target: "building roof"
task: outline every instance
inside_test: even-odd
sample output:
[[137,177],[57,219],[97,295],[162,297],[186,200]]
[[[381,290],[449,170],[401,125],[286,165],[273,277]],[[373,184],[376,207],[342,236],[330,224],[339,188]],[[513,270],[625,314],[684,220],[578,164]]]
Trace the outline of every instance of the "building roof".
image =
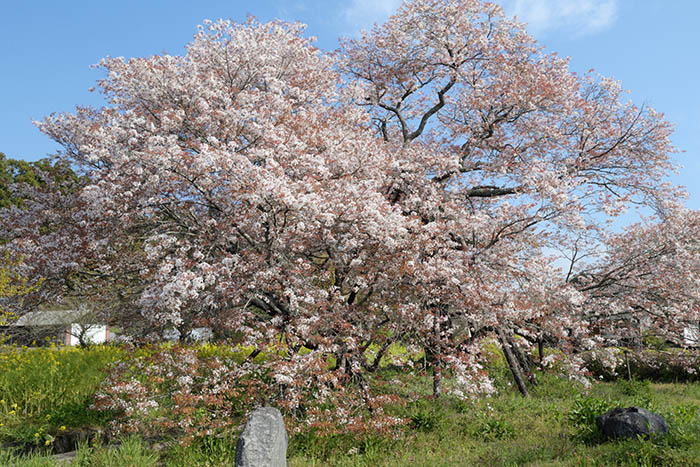
[[78,322],[83,321],[86,313],[81,310],[48,310],[46,311],[39,311],[29,312],[19,317],[15,322],[10,325],[14,326],[50,326],[67,325]]

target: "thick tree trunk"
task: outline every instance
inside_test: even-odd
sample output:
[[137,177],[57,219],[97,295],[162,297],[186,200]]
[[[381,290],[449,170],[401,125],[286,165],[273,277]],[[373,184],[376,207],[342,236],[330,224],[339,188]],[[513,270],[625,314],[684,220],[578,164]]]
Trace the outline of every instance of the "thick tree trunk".
[[500,327],[497,331],[503,352],[518,388],[524,397],[529,397],[529,394],[521,373],[517,362]]

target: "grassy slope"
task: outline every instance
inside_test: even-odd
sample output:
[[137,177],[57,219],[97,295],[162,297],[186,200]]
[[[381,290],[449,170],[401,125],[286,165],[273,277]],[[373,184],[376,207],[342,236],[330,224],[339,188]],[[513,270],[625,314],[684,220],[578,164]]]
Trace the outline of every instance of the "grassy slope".
[[[524,400],[508,383],[507,375],[502,367],[493,369],[500,392],[498,396],[471,402],[461,402],[445,398],[440,401],[423,399],[406,407],[394,407],[395,413],[413,420],[411,428],[399,439],[370,436],[359,438],[346,435],[323,437],[308,434],[291,436],[288,460],[290,467],[319,465],[348,466],[570,465],[657,465],[700,466],[700,384],[654,384],[622,381],[596,384],[589,392],[577,384],[549,374],[540,374],[541,385],[532,389],[532,397]],[[74,351],[58,352],[23,352],[3,355],[5,370],[0,375],[5,401],[0,407],[0,441],[33,439],[38,431],[42,441],[68,422],[93,424],[99,420],[84,407],[87,392],[93,391],[106,362],[119,357],[119,351],[95,349],[92,354]],[[236,434],[227,439],[205,439],[186,448],[167,446],[158,456],[150,445],[136,439],[127,440],[119,449],[82,446],[74,465],[116,466],[129,465],[233,465]],[[602,442],[596,438],[591,417],[613,404],[642,406],[665,415],[671,427],[671,433],[663,439]],[[57,464],[50,459],[37,456],[22,460],[8,453],[0,454],[0,465],[36,466]],[[429,379],[413,376],[407,380],[414,392],[428,394],[430,386]],[[72,387],[60,400],[47,398],[57,387]],[[386,369],[381,378],[387,382],[400,376]]]
[[[421,408],[408,409],[408,414],[418,415],[425,422],[402,440],[371,444],[357,454],[343,454],[334,449],[330,457],[309,447],[292,455],[289,463],[291,467],[321,465],[346,466],[415,466],[532,465],[564,466],[575,465],[625,465],[629,466],[664,465],[692,466],[700,463],[700,384],[652,384],[602,383],[594,386],[588,395],[579,395],[582,387],[550,376],[534,391],[531,399],[524,399],[512,390],[474,404],[433,403]],[[584,408],[590,405],[590,401],[610,404],[616,402],[623,406],[644,405],[666,416],[671,426],[671,434],[663,439],[602,442],[586,431],[586,426],[577,427],[569,415],[575,407]]]

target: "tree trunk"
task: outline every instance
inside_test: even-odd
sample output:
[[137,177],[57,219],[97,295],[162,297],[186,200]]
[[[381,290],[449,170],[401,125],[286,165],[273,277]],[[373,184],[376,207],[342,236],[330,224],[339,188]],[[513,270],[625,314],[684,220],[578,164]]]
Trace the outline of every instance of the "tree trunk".
[[382,358],[387,350],[391,346],[391,341],[387,340],[384,344],[379,350],[376,354],[372,363],[368,368],[369,371],[376,371],[379,367]]
[[441,381],[442,377],[441,364],[441,335],[439,307],[435,306],[434,309],[434,330],[433,328],[435,342],[434,351],[434,358],[432,363],[433,371],[433,398],[440,398],[441,392]]
[[505,338],[502,330],[498,327],[497,331],[503,352],[518,388],[524,397],[529,397],[529,394],[516,360]]
[[338,369],[343,373],[347,373],[347,367],[348,367],[347,363],[347,358],[343,349],[336,354],[336,369]]
[[543,336],[540,335],[538,339],[538,346],[539,362],[539,366],[540,370],[544,371],[544,354],[543,356],[544,350],[544,340]]
[[433,398],[440,398],[441,392],[441,383],[442,375],[440,366],[437,360],[433,364]]
[[519,364],[520,368],[525,375],[530,384],[537,385],[536,375],[531,371],[530,365],[527,358],[522,351],[510,338],[508,342],[516,359]]

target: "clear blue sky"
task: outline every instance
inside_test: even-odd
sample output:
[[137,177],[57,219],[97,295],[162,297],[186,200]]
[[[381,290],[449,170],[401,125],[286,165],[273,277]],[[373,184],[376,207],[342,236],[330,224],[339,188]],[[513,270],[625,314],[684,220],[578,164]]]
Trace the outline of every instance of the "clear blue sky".
[[[143,56],[160,53],[180,54],[203,19],[229,18],[241,22],[248,12],[261,20],[278,19],[302,21],[308,25],[307,33],[318,37],[318,45],[325,50],[336,49],[338,35],[354,35],[360,29],[382,20],[399,5],[399,0],[298,1],[174,0],[122,0],[109,2],[74,0],[0,0],[0,151],[14,158],[35,160],[57,151],[58,146],[35,129],[31,122],[54,112],[71,111],[78,104],[101,105],[100,94],[87,92],[100,76],[100,72],[89,67],[105,56]],[[620,80],[635,102],[648,104],[660,111],[676,126],[674,144],[685,152],[676,159],[685,166],[672,180],[687,187],[691,195],[688,206],[700,210],[700,0],[498,0],[508,13],[528,22],[531,33],[549,50],[571,58],[572,70],[582,72],[592,68],[600,73]]]

